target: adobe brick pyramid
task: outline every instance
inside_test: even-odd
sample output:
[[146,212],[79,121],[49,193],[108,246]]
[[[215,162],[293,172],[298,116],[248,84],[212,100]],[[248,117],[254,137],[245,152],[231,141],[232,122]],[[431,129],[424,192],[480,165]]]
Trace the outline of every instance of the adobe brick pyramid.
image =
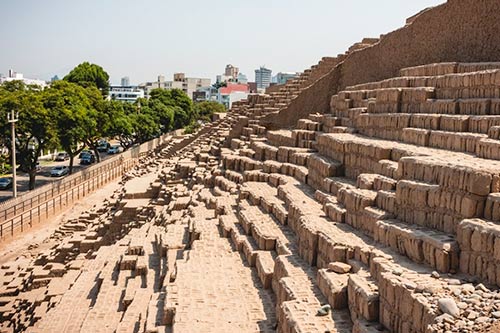
[[[498,1],[455,1],[424,11],[408,20],[406,26],[379,39],[365,39],[341,56],[326,58],[285,85],[236,103],[226,117],[206,125],[196,134],[170,138],[168,145],[149,154],[122,179],[120,189],[101,205],[62,225],[52,236],[58,245],[31,258],[22,257],[0,267],[0,332],[287,332],[353,332],[358,333],[399,332],[500,332],[500,61],[500,14]],[[454,42],[469,35],[474,41]],[[399,59],[387,56],[399,51]],[[440,45],[443,38],[451,42]]]

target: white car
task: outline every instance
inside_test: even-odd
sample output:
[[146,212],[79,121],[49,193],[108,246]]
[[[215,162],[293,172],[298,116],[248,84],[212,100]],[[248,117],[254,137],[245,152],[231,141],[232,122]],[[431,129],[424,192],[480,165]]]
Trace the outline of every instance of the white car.
[[70,158],[69,154],[68,154],[65,152],[61,152],[57,154],[54,160],[57,161],[64,161]]
[[50,175],[52,177],[61,177],[68,174],[69,173],[69,169],[68,166],[56,166],[51,170]]

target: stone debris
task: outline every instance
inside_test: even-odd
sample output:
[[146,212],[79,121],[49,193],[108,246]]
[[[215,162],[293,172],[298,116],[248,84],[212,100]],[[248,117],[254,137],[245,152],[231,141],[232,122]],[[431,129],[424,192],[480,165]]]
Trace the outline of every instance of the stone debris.
[[[438,305],[440,310],[444,313],[450,315],[454,317],[458,317],[460,313],[460,311],[457,305],[456,304],[454,299],[450,298],[442,298],[438,300]],[[469,311],[468,319],[474,319],[477,317],[477,313],[475,312],[474,311],[475,315],[473,318],[470,318],[473,311],[471,311],[470,313]]]
[[351,268],[351,266],[345,263],[339,262],[333,262],[335,263],[330,263],[328,267],[331,271],[341,274],[345,274],[350,272]]
[[329,304],[325,304],[327,305],[323,305],[318,311],[317,314],[319,316],[326,316],[330,313],[331,309],[331,306]]

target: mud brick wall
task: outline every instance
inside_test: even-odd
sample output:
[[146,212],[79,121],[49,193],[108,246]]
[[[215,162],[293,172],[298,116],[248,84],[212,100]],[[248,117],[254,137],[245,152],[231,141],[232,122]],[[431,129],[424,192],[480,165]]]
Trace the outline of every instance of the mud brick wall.
[[370,47],[352,52],[330,72],[306,90],[292,102],[288,108],[275,115],[266,116],[264,123],[268,128],[291,127],[297,120],[315,112],[328,112],[330,97],[348,86],[381,80],[396,76],[402,68],[440,62],[490,62],[500,60],[500,12],[497,0],[450,0],[445,4],[423,11],[412,18],[407,25],[382,37],[379,42]]
[[393,76],[397,76],[399,69],[406,67],[438,62],[481,62],[498,61],[500,56],[500,36],[497,32],[500,26],[500,13],[497,0],[450,0],[444,4],[423,12],[415,18],[412,23],[387,35],[376,45],[350,55],[342,65],[343,69],[342,87],[372,81],[376,81]]

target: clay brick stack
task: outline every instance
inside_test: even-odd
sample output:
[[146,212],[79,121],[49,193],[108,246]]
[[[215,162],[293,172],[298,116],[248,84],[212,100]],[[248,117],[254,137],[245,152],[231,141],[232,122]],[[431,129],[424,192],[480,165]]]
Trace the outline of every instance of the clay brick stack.
[[[242,135],[242,142],[254,136],[265,133],[265,128],[259,125],[258,119],[269,114],[277,113],[281,110],[285,110],[292,101],[303,91],[319,80],[328,73],[347,57],[352,52],[371,46],[379,41],[377,38],[364,38],[362,41],[351,46],[347,52],[336,57],[323,57],[319,63],[306,70],[297,77],[289,80],[277,90],[273,89],[268,92],[260,94],[249,95],[247,99],[233,104],[232,111],[237,114],[241,115],[237,125],[232,128],[229,134],[229,139],[236,140],[234,144],[241,142],[239,136]],[[304,142],[303,147],[309,144]]]
[[[498,98],[495,78],[497,65],[439,64],[401,71],[406,76],[349,88],[332,99],[332,114],[311,116],[298,122],[296,130],[255,131],[222,153],[222,170],[213,190],[217,196],[229,188],[220,177],[239,185],[241,219],[220,218],[223,234],[231,238],[251,265],[255,265],[262,283],[268,287],[271,270],[270,259],[275,261],[272,288],[277,296],[279,331],[300,329],[306,309],[285,301],[303,292],[279,273],[283,256],[295,255],[309,280],[320,290],[320,304],[327,301],[333,309],[349,309],[354,331],[379,331],[408,332],[439,331],[456,326],[462,331],[486,330],[496,319],[496,307],[469,306],[470,299],[479,297],[484,301],[498,294],[495,246],[498,184],[500,165],[477,152],[482,141],[498,139],[496,108],[494,98]],[[259,223],[280,225],[287,241],[280,241],[262,228]],[[257,218],[255,213],[248,215],[249,207],[247,201],[272,217]],[[341,263],[352,268],[343,274],[335,271]],[[442,304],[450,302],[460,310],[454,312]],[[310,273],[303,264],[320,268]],[[278,193],[261,189],[269,186],[276,188]],[[260,187],[249,182],[263,182]],[[244,240],[244,233],[252,240]]]

